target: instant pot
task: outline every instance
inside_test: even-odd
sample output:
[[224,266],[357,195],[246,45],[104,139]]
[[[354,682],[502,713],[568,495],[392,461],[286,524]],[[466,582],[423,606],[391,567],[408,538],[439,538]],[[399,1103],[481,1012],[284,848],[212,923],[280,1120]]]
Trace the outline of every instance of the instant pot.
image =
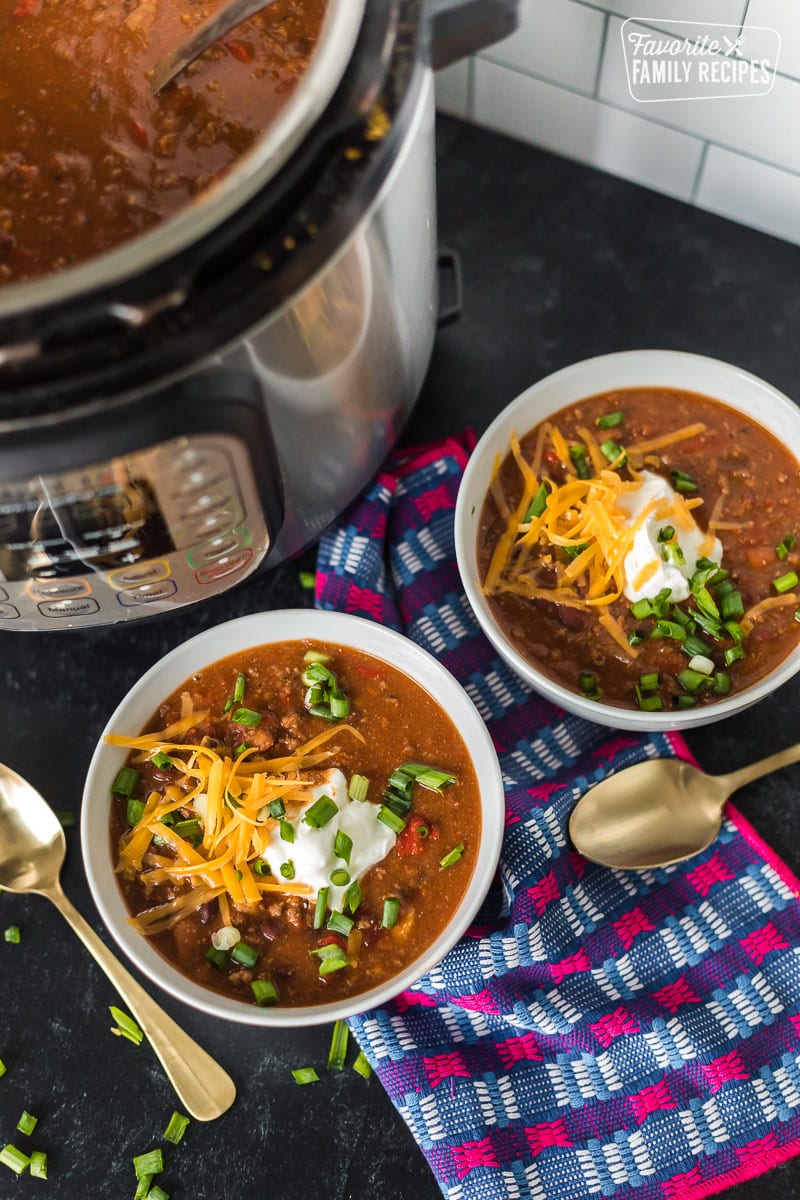
[[196,203],[146,234],[96,259],[37,281],[0,287],[0,629],[61,629],[134,620],[203,600],[292,555],[315,539],[369,479],[396,439],[422,386],[439,317],[435,215],[433,71],[511,32],[516,22],[516,0],[330,0],[318,47],[293,97],[252,151]]

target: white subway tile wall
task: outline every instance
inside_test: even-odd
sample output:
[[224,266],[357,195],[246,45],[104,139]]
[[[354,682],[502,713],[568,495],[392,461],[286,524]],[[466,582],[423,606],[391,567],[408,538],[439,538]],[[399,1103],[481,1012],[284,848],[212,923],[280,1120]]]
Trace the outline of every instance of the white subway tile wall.
[[[446,111],[689,202],[800,244],[800,0],[520,0],[521,27],[510,37],[480,53],[474,60],[447,69],[437,82],[437,103]],[[625,29],[702,37],[711,22],[731,26],[728,37],[741,36],[740,55],[760,57],[759,28],[777,29],[783,42],[773,85],[767,95],[640,103],[630,95],[622,45],[622,22],[629,17],[639,20]]]

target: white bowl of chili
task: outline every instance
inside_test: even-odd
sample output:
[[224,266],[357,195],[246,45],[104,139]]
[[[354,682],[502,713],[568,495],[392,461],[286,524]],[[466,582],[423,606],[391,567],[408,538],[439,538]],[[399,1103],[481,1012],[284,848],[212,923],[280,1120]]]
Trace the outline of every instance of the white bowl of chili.
[[172,650],[137,682],[112,715],[90,763],[82,809],[82,846],[88,881],[101,916],[122,950],[149,978],[178,999],[218,1017],[261,1026],[290,1027],[329,1022],[381,1004],[426,974],[456,943],[474,918],[496,870],[504,825],[504,794],[498,760],[483,720],[462,688],[438,661],[407,638],[370,621],[338,613],[302,609],[253,614],[206,631]]
[[537,382],[502,410],[480,439],[462,480],[455,517],[456,552],[463,584],[476,617],[499,654],[524,681],[555,704],[597,723],[636,731],[678,729],[717,721],[754,703],[787,681],[800,667],[800,408],[768,383],[729,363],[673,351],[618,352],[573,364]]

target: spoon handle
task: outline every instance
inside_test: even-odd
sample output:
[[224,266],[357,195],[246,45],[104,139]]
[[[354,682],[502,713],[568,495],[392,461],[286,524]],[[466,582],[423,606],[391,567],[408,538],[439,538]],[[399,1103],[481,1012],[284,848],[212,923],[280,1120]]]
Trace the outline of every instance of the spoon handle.
[[225,1071],[167,1015],[133,978],[57,886],[45,893],[53,902],[114,986],[147,1037],[184,1107],[191,1116],[200,1121],[211,1121],[229,1109],[236,1096],[235,1085]]
[[785,749],[731,773],[716,778],[725,782],[732,792],[761,777],[781,768],[800,761],[800,742]]

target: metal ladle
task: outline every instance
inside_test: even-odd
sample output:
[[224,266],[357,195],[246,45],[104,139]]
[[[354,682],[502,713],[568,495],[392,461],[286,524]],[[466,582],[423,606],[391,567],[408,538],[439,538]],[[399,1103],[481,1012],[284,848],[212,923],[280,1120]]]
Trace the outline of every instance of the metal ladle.
[[277,0],[228,0],[205,22],[198,27],[188,39],[162,58],[156,65],[151,74],[151,92],[156,95],[191,63],[222,37],[248,18],[274,4]]
[[0,887],[9,892],[42,894],[54,903],[109,979],[146,1035],[187,1112],[199,1121],[209,1121],[223,1114],[233,1103],[236,1093],[234,1083],[218,1064],[200,1047],[159,1007],[122,966],[62,892],[59,876],[66,849],[65,837],[58,818],[43,798],[26,780],[0,763]]
[[679,759],[657,759],[639,763],[609,777],[593,787],[580,799],[570,817],[569,832],[574,845],[583,856],[599,864],[620,869],[647,869],[682,861],[704,851],[719,833],[724,805],[732,793],[756,779],[800,760],[800,744],[797,744],[727,775],[709,775]]

